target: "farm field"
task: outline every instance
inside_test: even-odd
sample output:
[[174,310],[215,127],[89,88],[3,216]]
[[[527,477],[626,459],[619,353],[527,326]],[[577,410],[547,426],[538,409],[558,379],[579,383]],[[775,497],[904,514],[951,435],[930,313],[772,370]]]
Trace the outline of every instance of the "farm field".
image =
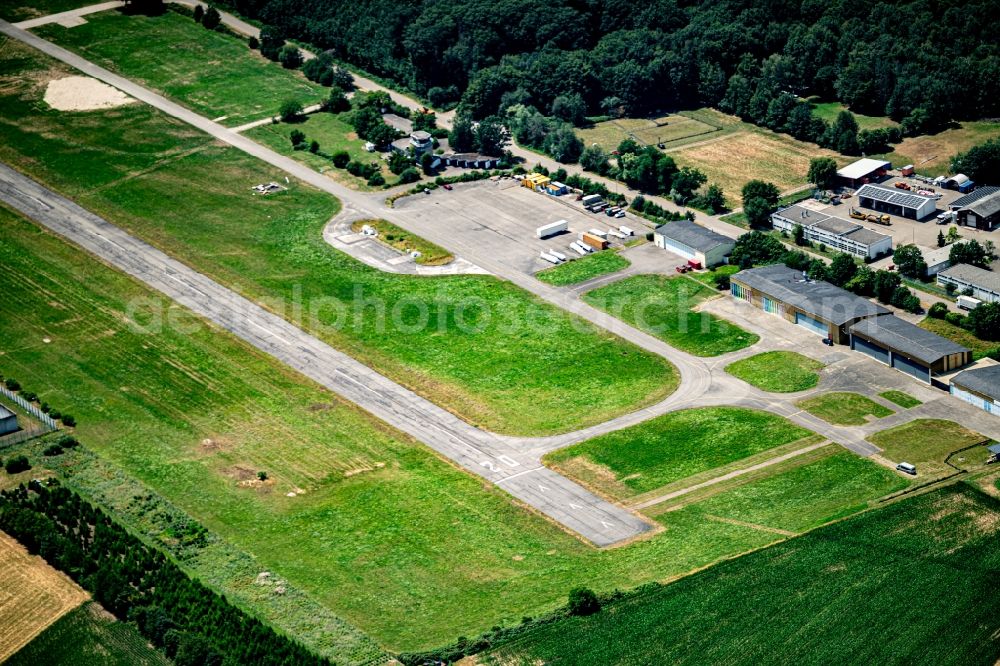
[[540,627],[474,661],[484,666],[526,666],[542,663],[620,666],[653,663],[725,663],[729,664],[918,663],[946,665],[993,664],[1000,655],[1000,599],[993,592],[992,580],[1000,559],[995,544],[1000,523],[1000,502],[961,483],[886,506],[736,559],[725,562],[665,586],[654,587],[612,602],[594,616],[563,619]]
[[[925,477],[956,471],[943,463],[949,453],[989,440],[984,436],[952,421],[936,419],[918,419],[870,435],[868,440],[884,449],[884,455],[891,460],[909,462],[917,466],[918,474]],[[963,468],[982,465],[989,455],[984,445],[961,453],[963,460],[952,460],[953,464]]]
[[230,34],[206,30],[190,18],[171,11],[160,16],[124,15],[116,10],[89,15],[85,24],[70,28],[52,24],[35,29],[38,35],[85,56],[97,64],[160,92],[210,119],[225,118],[219,122],[231,127],[277,114],[281,103],[287,99],[297,99],[305,105],[317,103],[328,96],[328,89],[308,81],[301,73],[285,69],[250,50],[245,41]]
[[839,425],[863,425],[874,419],[884,418],[894,413],[892,410],[860,394],[841,392],[832,392],[805,399],[796,404],[812,414],[832,424]]
[[602,251],[577,258],[567,263],[543,270],[535,274],[536,278],[543,282],[556,286],[566,286],[581,283],[596,277],[617,272],[627,268],[630,264],[629,260],[614,251]]
[[895,390],[890,390],[878,394],[882,397],[905,409],[908,409],[922,404],[921,401],[904,392]]
[[[322,226],[340,207],[335,198],[292,182],[288,191],[265,197],[251,195],[252,185],[281,178],[275,169],[231,148],[221,146],[139,104],[104,112],[66,113],[37,109],[42,79],[59,68],[8,41],[0,65],[0,158],[77,200],[81,204],[219,281],[281,312],[300,302],[303,328],[479,426],[513,434],[545,434],[579,428],[658,401],[673,390],[677,379],[671,364],[540,301],[511,284],[488,276],[460,276],[432,279],[380,274],[330,247],[322,239]],[[459,327],[452,313],[463,306],[466,322],[479,322],[479,309],[503,302],[505,317],[483,315],[484,326]],[[427,304],[430,326],[412,326],[420,308],[398,306],[416,301]],[[323,303],[325,309],[312,310],[313,302]],[[398,311],[399,320],[378,313],[392,313]],[[329,308],[332,298],[344,308]]]
[[339,114],[314,113],[307,116],[303,121],[292,124],[284,123],[263,125],[244,132],[245,136],[280,153],[293,157],[338,182],[361,191],[376,191],[382,188],[370,187],[364,179],[353,176],[344,169],[335,168],[330,160],[305,150],[297,151],[293,149],[289,136],[290,132],[297,129],[305,133],[307,142],[317,140],[321,150],[331,155],[340,150],[347,151],[352,160],[363,164],[376,163],[380,165],[381,172],[387,183],[395,182],[397,178],[377,153],[370,153],[364,150],[364,142],[358,138],[348,120],[350,111]]
[[450,252],[385,220],[361,220],[352,224],[352,229],[356,232],[360,232],[365,225],[371,226],[378,231],[378,240],[402,252],[416,251],[420,252],[420,256],[414,262],[418,264],[431,266],[449,264],[454,258]]
[[848,159],[838,154],[811,144],[798,141],[790,137],[748,126],[746,130],[733,133],[718,139],[669,151],[679,166],[694,166],[707,176],[709,183],[716,183],[724,190],[729,207],[737,207],[740,202],[740,192],[744,184],[751,179],[759,179],[774,183],[782,192],[808,184],[806,177],[810,160],[815,157],[826,156],[832,157],[841,165],[848,163]]
[[769,413],[734,407],[710,407],[672,412],[637,425],[591,439],[549,454],[543,459],[546,464],[593,487],[609,497],[620,500],[656,489],[697,474],[809,437],[811,432]]
[[817,385],[819,380],[818,372],[824,364],[794,352],[773,351],[759,354],[734,362],[724,368],[727,372],[765,391],[783,393],[788,393],[806,390]]
[[1000,122],[992,121],[968,121],[959,123],[959,127],[945,130],[937,134],[906,138],[889,153],[871,157],[881,157],[892,162],[896,167],[912,163],[918,173],[927,176],[950,175],[950,161],[955,155],[989,139],[1000,137]]
[[[221,589],[258,609],[273,607],[252,603],[260,593],[245,584],[261,570],[269,570],[392,650],[427,648],[558,607],[571,587],[586,584],[605,592],[674,576],[776,540],[776,535],[679,511],[659,519],[668,528],[646,540],[610,550],[595,550],[512,502],[508,495],[440,460],[431,452],[303,380],[264,355],[221,332],[201,326],[189,333],[168,325],[153,334],[126,324],[123,314],[133,302],[137,322],[154,322],[162,302],[142,287],[28,223],[0,209],[0,333],[3,373],[76,414],[79,439],[112,465],[90,472],[61,455],[50,464],[69,464],[70,480],[85,493],[108,493],[102,504],[141,513],[143,488],[115,476],[123,469],[255,560],[250,569]],[[344,644],[301,632],[335,658],[365,639],[341,628]],[[279,626],[310,626],[291,605],[265,617]],[[199,577],[211,581],[232,558],[220,562],[192,560]],[[191,324],[191,316],[171,305],[171,320]],[[266,485],[255,481],[259,469],[269,473]],[[442,543],[461,544],[461,548],[442,548]]]
[[954,325],[942,319],[926,317],[919,322],[920,327],[947,338],[972,350],[974,359],[978,360],[1000,347],[999,343],[982,340],[963,328]]
[[119,621],[95,602],[88,602],[63,616],[4,663],[8,666],[36,666],[40,664],[71,664],[75,666],[168,666],[172,663],[158,651],[150,646],[133,625]]
[[53,623],[88,599],[90,595],[68,577],[53,568],[37,555],[30,555],[22,545],[5,533],[0,532],[0,578],[3,582],[0,597],[0,663],[31,641]]
[[698,356],[715,356],[748,347],[760,341],[758,336],[711,314],[695,311],[701,302],[719,295],[718,291],[681,276],[669,277],[658,275],[637,275],[585,293],[582,300],[630,324],[662,339],[677,348]]

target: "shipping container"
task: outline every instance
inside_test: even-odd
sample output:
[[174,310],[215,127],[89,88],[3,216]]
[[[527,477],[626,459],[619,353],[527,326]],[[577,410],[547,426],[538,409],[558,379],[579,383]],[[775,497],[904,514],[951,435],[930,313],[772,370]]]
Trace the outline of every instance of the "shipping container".
[[608,241],[604,239],[589,233],[583,233],[581,239],[583,243],[597,250],[605,250],[608,246]]

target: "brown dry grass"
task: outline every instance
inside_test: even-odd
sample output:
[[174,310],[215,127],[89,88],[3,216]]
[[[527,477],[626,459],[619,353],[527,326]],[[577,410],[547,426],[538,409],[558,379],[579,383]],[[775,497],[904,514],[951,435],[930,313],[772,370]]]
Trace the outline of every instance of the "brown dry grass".
[[914,164],[918,173],[935,176],[949,173],[950,159],[960,152],[964,152],[974,145],[981,143],[990,138],[1000,137],[1000,123],[984,121],[962,123],[960,127],[946,130],[937,134],[907,138],[895,147],[894,151],[886,155],[886,159],[891,160],[894,165]]
[[4,581],[0,589],[0,663],[15,653],[63,615],[77,607],[89,598],[88,594],[65,575],[51,567],[39,557],[30,555],[15,539],[0,531],[0,580]]

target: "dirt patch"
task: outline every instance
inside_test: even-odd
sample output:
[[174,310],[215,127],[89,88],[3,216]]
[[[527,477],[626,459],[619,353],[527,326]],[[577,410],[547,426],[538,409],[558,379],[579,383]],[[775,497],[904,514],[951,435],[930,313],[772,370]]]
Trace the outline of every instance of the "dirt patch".
[[328,403],[315,403],[308,406],[308,411],[312,412],[327,411],[333,408],[333,405]]
[[53,80],[48,83],[44,96],[44,101],[54,109],[62,111],[89,111],[113,108],[137,102],[136,100],[109,85],[95,79],[83,76],[70,76]]
[[385,462],[377,462],[372,466],[366,466],[358,468],[348,470],[344,472],[344,477],[350,477],[367,472],[373,471],[376,469],[380,469],[385,467]]

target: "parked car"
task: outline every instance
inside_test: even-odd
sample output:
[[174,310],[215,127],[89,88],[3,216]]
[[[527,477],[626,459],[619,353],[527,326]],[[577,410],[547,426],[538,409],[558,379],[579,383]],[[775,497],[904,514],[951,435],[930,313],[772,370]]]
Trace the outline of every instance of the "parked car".
[[832,347],[834,344],[831,338],[827,337],[823,338],[822,342],[826,345]]
[[451,184],[447,184],[447,183],[443,185],[443,188],[450,191],[453,190],[453,186]]

